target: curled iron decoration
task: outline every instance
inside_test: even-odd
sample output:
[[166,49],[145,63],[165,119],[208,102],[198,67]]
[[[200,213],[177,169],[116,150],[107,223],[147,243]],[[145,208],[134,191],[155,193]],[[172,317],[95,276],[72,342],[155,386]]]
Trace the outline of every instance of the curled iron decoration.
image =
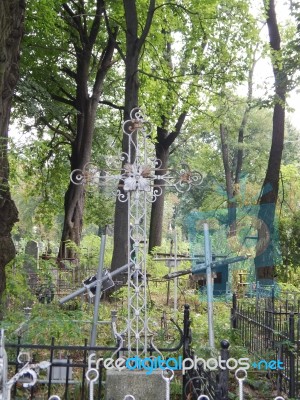
[[[200,172],[196,171],[191,171],[187,164],[182,164],[182,168],[178,171],[174,169],[170,170],[164,170],[160,169],[160,170],[161,174],[156,174],[155,177],[156,181],[153,188],[159,192],[160,191],[157,189],[168,186],[173,187],[179,192],[182,193],[189,191],[193,186],[197,186],[201,184],[203,180],[203,176]],[[156,173],[159,170],[159,169],[156,169]]]
[[178,173],[178,181],[176,181],[175,185],[174,185],[177,190],[177,191],[182,193],[190,190],[192,186],[197,186],[201,184],[203,180],[203,177],[201,173],[197,171],[191,171],[188,165],[183,163],[182,167]]
[[94,184],[99,185],[105,176],[101,176],[101,171],[94,163],[90,162],[89,162],[84,165],[82,169],[76,169],[71,172],[70,177],[71,182],[76,185],[87,185]]
[[151,124],[145,119],[145,115],[141,109],[137,107],[133,109],[132,109],[130,113],[130,119],[123,122],[123,132],[127,135],[131,137],[133,133],[138,131],[142,133],[145,139],[151,131]]
[[163,191],[162,192],[162,187],[160,186],[154,186],[152,195],[152,199],[148,199],[149,202],[154,202],[158,199],[157,198],[161,196]]
[[[203,181],[203,177],[201,173],[197,171],[192,171],[187,164],[183,164],[179,170],[171,169],[172,170],[162,169],[162,160],[155,158],[148,158],[146,141],[149,137],[148,132],[150,125],[144,118],[144,113],[138,108],[131,110],[130,117],[131,119],[124,122],[123,129],[124,133],[130,135],[130,143],[134,145],[136,152],[136,157],[134,163],[130,163],[131,153],[122,152],[119,159],[123,164],[121,173],[118,166],[105,169],[98,168],[94,163],[90,162],[84,165],[83,169],[76,169],[71,172],[70,179],[76,185],[80,185],[95,186],[99,187],[106,186],[111,182],[119,182],[111,192],[117,194],[119,201],[124,202],[128,200],[127,193],[138,190],[145,192],[152,192],[152,195],[147,196],[147,202],[154,203],[163,192],[162,188],[168,186],[173,187],[180,193],[187,192],[194,186],[200,185]],[[141,131],[144,136],[144,144],[140,147],[131,137],[133,131]]]

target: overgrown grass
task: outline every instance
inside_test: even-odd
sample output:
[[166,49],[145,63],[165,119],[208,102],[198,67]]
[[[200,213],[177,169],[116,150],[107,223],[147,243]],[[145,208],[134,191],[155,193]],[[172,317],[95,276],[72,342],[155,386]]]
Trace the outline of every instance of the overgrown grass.
[[[222,298],[216,298],[213,304],[214,316],[214,331],[216,350],[209,348],[207,302],[191,285],[188,276],[180,277],[178,287],[178,303],[177,310],[174,309],[174,281],[169,282],[163,278],[169,271],[164,262],[156,262],[149,258],[148,263],[149,280],[147,289],[148,303],[149,326],[154,335],[154,342],[157,347],[172,347],[178,343],[180,334],[170,319],[174,318],[181,327],[183,326],[183,311],[185,303],[190,305],[192,334],[192,345],[196,355],[203,358],[219,355],[220,342],[225,339],[230,342],[230,356],[236,358],[249,357],[248,351],[240,344],[238,332],[231,329],[230,320],[230,312],[231,304],[230,300]],[[87,296],[73,300],[70,305],[59,305],[57,297],[51,304],[40,304],[27,285],[25,277],[21,270],[11,267],[8,283],[7,311],[1,325],[6,331],[6,342],[14,342],[21,331],[22,337],[22,342],[37,344],[50,344],[51,338],[55,337],[55,343],[63,345],[84,345],[85,338],[89,340],[93,317],[94,309]],[[119,333],[125,329],[127,313],[127,287],[123,287],[112,294],[108,300],[101,300],[99,314],[99,321],[109,321],[112,310],[117,310],[117,324]],[[109,324],[100,324],[98,328],[96,344],[101,345],[114,345],[115,341]],[[268,384],[260,382],[255,374],[249,372],[249,400],[253,394],[250,393],[264,392],[270,390]],[[172,385],[172,400],[179,399],[181,394],[181,377],[177,375]],[[29,317],[25,317],[23,308],[30,304],[32,309]],[[230,377],[233,389],[232,399],[236,399],[234,377]],[[170,353],[166,355],[176,357],[181,355],[182,349],[177,353]],[[189,264],[181,263],[180,269],[189,269]],[[255,387],[255,381],[259,381]]]
[[[89,338],[93,313],[93,305],[88,300],[88,296],[78,298],[63,306],[59,305],[57,297],[49,304],[42,304],[38,302],[36,296],[31,292],[21,268],[10,266],[8,270],[7,297],[7,304],[5,317],[1,324],[6,330],[7,340],[14,340],[17,335],[16,331],[21,323],[26,323],[26,327],[21,331],[27,342],[44,344],[50,341],[53,335],[60,344],[82,344],[85,338]],[[169,271],[164,262],[155,262],[149,256],[148,265],[149,280],[147,289],[148,307],[150,329],[155,332],[158,342],[162,343],[165,347],[178,339],[178,331],[170,321],[171,316],[182,326],[184,304],[190,304],[195,349],[200,350],[208,345],[207,304],[201,300],[198,291],[190,286],[188,276],[184,276],[179,279],[178,290],[178,303],[177,310],[174,310],[174,281],[168,281],[163,278]],[[108,300],[101,300],[99,314],[99,320],[109,320],[111,311],[116,309],[118,317],[118,327],[121,332],[125,327],[127,314],[127,287],[123,287],[112,294]],[[222,301],[214,301],[214,315],[215,335],[217,343],[223,339],[227,339],[234,344],[236,340],[230,326],[230,303]],[[101,325],[99,329],[98,343],[109,342],[113,339],[109,326]],[[24,309],[29,306],[31,307],[30,317],[26,318],[24,314]],[[188,269],[190,265],[182,263],[179,269]]]

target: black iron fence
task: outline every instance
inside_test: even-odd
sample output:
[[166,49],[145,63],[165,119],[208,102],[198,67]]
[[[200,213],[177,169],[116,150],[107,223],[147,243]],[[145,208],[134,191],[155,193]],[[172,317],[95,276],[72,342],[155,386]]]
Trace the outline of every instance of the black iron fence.
[[75,290],[78,284],[82,282],[89,277],[95,275],[95,269],[89,269],[75,265],[74,267],[48,268],[47,271],[47,276],[44,276],[42,270],[38,270],[35,272],[27,273],[28,282],[31,289],[41,303],[49,303],[57,296],[61,297],[66,295]]
[[[16,343],[7,343],[5,346],[8,358],[9,377],[17,373],[23,365],[19,355],[27,353],[33,363],[39,363],[45,360],[49,361],[50,365],[47,369],[39,371],[37,382],[34,386],[23,387],[25,383],[30,383],[32,376],[24,374],[13,387],[11,391],[11,399],[47,400],[52,396],[56,395],[63,400],[82,400],[89,399],[89,383],[86,377],[89,366],[89,355],[95,352],[95,359],[110,357],[114,353],[117,358],[122,350],[126,352],[127,348],[119,348],[118,345],[109,347],[89,347],[86,340],[82,346],[64,346],[56,344],[54,338],[50,345],[42,345],[22,343],[20,337]],[[206,395],[213,400],[228,400],[228,370],[220,371],[208,371],[199,363],[195,368],[188,370],[186,374],[182,376],[182,400],[191,400],[196,399],[201,395]],[[180,334],[178,344],[171,348],[160,348],[159,351],[166,355],[177,353],[183,347],[183,358],[194,358],[194,353],[191,347],[191,326],[189,308],[186,304],[184,311],[183,330],[176,324]],[[104,399],[105,369],[102,362],[96,366],[98,370],[97,379],[94,383],[94,400]],[[228,348],[230,344],[224,340],[222,344],[221,354],[222,360],[227,360],[229,356]],[[156,349],[151,345],[148,350],[150,355],[155,355]]]
[[[50,396],[56,395],[63,399],[89,399],[86,378],[86,374],[88,367],[88,355],[91,352],[101,353],[116,351],[118,347],[92,347],[88,346],[86,341],[83,346],[66,346],[56,345],[53,337],[51,345],[38,345],[21,343],[20,338],[16,344],[6,344],[6,349],[8,356],[8,361],[10,375],[17,372],[22,367],[19,358],[20,353],[26,354],[26,351],[30,353],[31,363],[37,363],[46,360],[50,362],[49,368],[44,371],[39,372],[37,383],[33,386],[26,387],[26,382],[30,383],[31,377],[24,375],[14,386],[12,390],[12,399],[28,399],[40,400],[49,399]],[[96,383],[95,394],[94,400],[101,400],[103,391],[103,378],[104,368],[102,363],[99,363],[99,376]]]
[[[209,399],[216,400],[228,400],[228,391],[229,369],[223,369],[210,370],[205,368],[204,364],[200,362],[193,366],[193,368],[187,370],[183,377],[183,387],[182,400],[197,400],[200,395],[206,395]],[[191,346],[192,340],[191,322],[190,317],[189,307],[187,304],[184,310],[183,355],[183,359],[194,359],[195,354]],[[227,361],[229,358],[229,343],[225,340],[221,342],[221,360]]]
[[236,295],[233,295],[233,301],[231,317],[232,319],[232,326],[239,332],[243,345],[248,348],[251,353],[262,360],[275,360],[276,370],[272,370],[276,375],[276,384],[277,392],[286,394],[292,399],[300,399],[300,317],[299,301],[295,298],[284,296],[284,294],[280,297],[272,295],[265,298],[261,298],[259,302],[245,303],[238,301]]
[[[36,384],[31,387],[25,384],[31,382],[32,376],[23,375],[14,386],[11,393],[11,400],[27,399],[34,400],[48,400],[51,396],[55,395],[64,400],[82,400],[89,399],[89,381],[85,375],[89,369],[89,355],[94,354],[93,359],[97,360],[101,358],[105,359],[113,354],[118,358],[122,352],[129,350],[125,347],[112,346],[92,347],[87,345],[87,340],[83,346],[70,346],[56,345],[53,337],[51,345],[39,345],[22,343],[20,337],[17,343],[9,343],[5,345],[8,357],[9,375],[16,374],[23,364],[20,360],[20,354],[26,355],[26,353],[30,354],[31,364],[36,364],[45,360],[49,361],[50,365],[45,372],[40,371]],[[94,400],[99,400],[104,398],[105,368],[102,361],[96,367],[98,372],[97,378],[94,382],[93,397]],[[184,341],[182,330],[180,330],[181,336],[178,344],[171,348],[159,348],[160,353],[171,353],[178,352],[181,348]],[[157,350],[151,344],[148,349],[149,355],[154,355]]]

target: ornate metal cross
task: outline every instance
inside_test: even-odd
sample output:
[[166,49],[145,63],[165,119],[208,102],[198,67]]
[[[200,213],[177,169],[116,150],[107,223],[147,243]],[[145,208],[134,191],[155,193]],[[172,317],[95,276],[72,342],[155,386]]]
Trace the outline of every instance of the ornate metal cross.
[[133,352],[137,355],[146,354],[150,335],[148,324],[146,288],[147,283],[146,268],[146,261],[147,251],[146,247],[147,237],[147,203],[153,203],[162,193],[162,186],[172,186],[179,192],[188,191],[194,185],[199,185],[202,181],[202,175],[198,172],[191,171],[186,164],[179,170],[171,169],[161,170],[162,161],[148,155],[150,146],[154,155],[154,144],[151,138],[151,126],[144,116],[143,112],[138,108],[134,108],[130,114],[130,119],[124,122],[123,131],[128,139],[128,152],[121,153],[122,169],[120,173],[118,168],[108,168],[105,172],[91,163],[86,164],[82,170],[74,170],[71,174],[71,181],[75,184],[97,184],[104,187],[111,182],[119,182],[116,193],[119,201],[128,203],[128,315],[126,331],[129,353]]

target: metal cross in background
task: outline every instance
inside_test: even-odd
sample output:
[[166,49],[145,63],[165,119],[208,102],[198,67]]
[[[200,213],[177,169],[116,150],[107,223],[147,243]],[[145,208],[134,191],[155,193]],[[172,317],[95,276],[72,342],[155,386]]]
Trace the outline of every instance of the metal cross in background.
[[188,191],[194,185],[199,185],[202,181],[202,175],[198,172],[191,171],[186,164],[177,170],[173,169],[161,170],[162,162],[154,156],[154,143],[151,139],[151,127],[140,108],[134,108],[130,114],[130,119],[123,123],[123,133],[128,137],[128,152],[121,153],[122,169],[120,173],[117,167],[109,167],[105,171],[90,163],[86,164],[82,170],[74,170],[71,174],[71,181],[75,184],[97,184],[101,186],[106,186],[111,182],[119,182],[116,192],[119,202],[127,202],[128,207],[128,313],[126,330],[129,353],[134,351],[136,355],[145,354],[147,350],[149,332],[148,323],[146,290],[147,278],[146,272],[147,240],[147,204],[155,201],[163,193],[162,186],[172,186],[179,192]]

